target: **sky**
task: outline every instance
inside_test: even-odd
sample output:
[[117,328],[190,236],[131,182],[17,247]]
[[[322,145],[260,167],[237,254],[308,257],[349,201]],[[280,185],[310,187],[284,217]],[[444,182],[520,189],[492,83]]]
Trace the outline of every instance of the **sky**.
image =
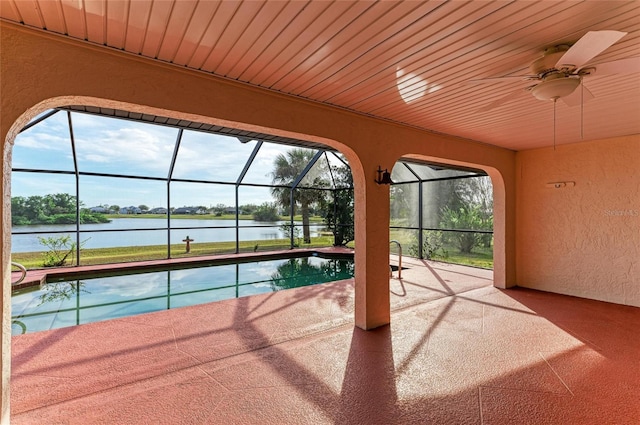
[[[171,127],[73,112],[71,118],[79,172],[83,172],[146,176],[167,179],[178,131]],[[234,137],[184,130],[173,173],[173,178],[221,181],[235,183],[257,142],[242,143]],[[67,112],[60,111],[17,136],[13,152],[12,168],[39,169],[74,172],[74,164]],[[85,208],[101,205],[137,206],[143,204],[151,208],[167,206],[167,181],[144,180],[80,175],[80,201]],[[203,205],[208,207],[220,204],[235,205],[235,185],[219,185],[173,182],[171,186],[171,207]],[[27,196],[61,193],[75,194],[75,175],[12,172],[12,196]],[[264,142],[243,182],[269,184],[274,161],[278,154],[284,153],[293,147]],[[239,191],[239,205],[272,202],[269,188],[241,187]]]

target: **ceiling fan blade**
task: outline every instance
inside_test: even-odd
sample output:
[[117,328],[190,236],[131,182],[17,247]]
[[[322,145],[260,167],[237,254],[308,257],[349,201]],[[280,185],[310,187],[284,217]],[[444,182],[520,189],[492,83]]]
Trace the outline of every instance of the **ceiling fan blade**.
[[581,86],[577,88],[574,92],[567,96],[561,97],[561,99],[566,105],[571,107],[580,105],[596,97],[583,85],[585,83],[581,83]]
[[473,84],[491,83],[502,82],[525,81],[539,79],[534,75],[520,75],[518,76],[510,76],[487,78],[470,80],[466,83]]
[[527,93],[527,88],[523,89],[520,89],[513,91],[502,97],[480,108],[475,112],[487,112],[495,108],[507,103],[515,100],[521,97]]
[[640,72],[640,57],[634,57],[594,65],[595,70],[594,75],[598,75],[625,74],[631,73]]
[[608,30],[604,31],[589,31],[572,46],[560,59],[556,64],[556,68],[560,69],[565,68],[580,68],[589,61],[615,43],[628,33],[624,32]]

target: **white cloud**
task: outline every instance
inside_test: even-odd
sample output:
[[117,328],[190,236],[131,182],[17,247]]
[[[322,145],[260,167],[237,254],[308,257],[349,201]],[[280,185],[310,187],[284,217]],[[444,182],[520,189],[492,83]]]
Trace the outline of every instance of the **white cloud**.
[[26,197],[30,196],[63,193],[75,193],[75,178],[72,176],[58,176],[52,175],[46,177],[40,174],[14,173],[12,177],[12,196],[21,196]]
[[47,133],[30,133],[28,134],[19,136],[16,140],[15,147],[14,149],[20,149],[24,148],[28,149],[47,150],[53,150],[62,151],[70,153],[71,149],[69,138]]
[[105,163],[109,163],[109,157],[107,156],[96,154],[86,154],[83,159],[90,162]]
[[243,269],[243,272],[257,276],[266,279],[270,279],[277,272],[277,268],[281,264],[273,262],[261,262],[259,263],[247,263]]
[[236,181],[256,143],[241,144],[236,138],[225,136],[193,132],[185,132],[179,150],[173,177],[182,178],[195,178],[199,179],[232,182]]
[[[134,275],[135,285],[133,285],[130,278],[119,277],[110,279],[108,283],[98,283],[102,289],[99,294],[121,297],[136,297],[153,295],[158,293],[158,289],[162,288],[166,288],[166,273],[148,273],[150,274]],[[89,287],[86,289],[91,293],[91,288]]]
[[167,175],[170,160],[173,152],[175,140],[175,132],[171,131],[163,133],[139,128],[119,128],[105,130],[100,132],[88,134],[82,132],[76,139],[76,149],[81,171],[91,171],[92,163],[110,164],[111,172],[115,173],[138,174],[144,175],[153,170],[155,175]]

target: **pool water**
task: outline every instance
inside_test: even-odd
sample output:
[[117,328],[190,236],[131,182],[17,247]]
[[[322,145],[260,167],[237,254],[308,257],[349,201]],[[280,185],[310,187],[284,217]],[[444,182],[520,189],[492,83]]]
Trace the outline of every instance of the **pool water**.
[[12,335],[21,334],[77,325],[150,312],[235,298],[346,279],[353,277],[354,267],[353,259],[340,259],[312,256],[185,268],[174,268],[129,274],[52,282],[39,286],[24,288],[14,291],[12,295]]

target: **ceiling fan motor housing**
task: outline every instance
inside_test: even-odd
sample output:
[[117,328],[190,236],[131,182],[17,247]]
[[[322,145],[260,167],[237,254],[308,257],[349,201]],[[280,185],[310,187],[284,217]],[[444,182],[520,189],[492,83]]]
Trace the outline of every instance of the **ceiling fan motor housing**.
[[543,81],[531,88],[531,92],[538,100],[556,100],[562,97],[570,95],[579,85],[581,81],[581,76],[572,73],[575,69],[575,65],[569,64],[563,65],[560,69],[556,67],[560,60],[569,49],[570,45],[559,45],[545,49],[545,54],[530,65],[530,70],[539,77]]
[[[559,71],[556,67],[557,62],[562,58],[569,48],[569,45],[560,45],[552,47],[546,49],[543,56],[536,60],[530,66],[531,73],[538,75],[542,78],[547,74],[554,71]],[[574,68],[570,68],[566,70],[569,71]]]

